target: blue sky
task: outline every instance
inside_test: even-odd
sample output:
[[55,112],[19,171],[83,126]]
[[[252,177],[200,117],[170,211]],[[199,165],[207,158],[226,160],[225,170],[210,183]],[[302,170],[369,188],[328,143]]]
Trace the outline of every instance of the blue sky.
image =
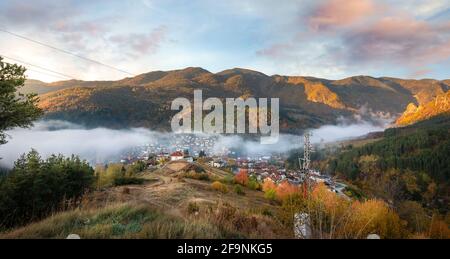
[[[226,1],[204,0],[114,0],[85,1],[66,0],[54,1],[46,0],[22,1],[2,0],[0,4],[0,28],[101,62],[137,74],[157,70],[172,70],[191,66],[202,67],[212,72],[238,67],[257,70],[270,75],[274,74],[314,76],[335,79],[356,75],[387,76],[406,78],[450,78],[450,0],[283,0],[232,0]],[[0,31],[0,54],[9,57],[65,74],[77,79],[90,80],[119,79],[128,75],[30,42]],[[45,70],[30,66],[29,77],[47,81],[55,81],[64,79]]]

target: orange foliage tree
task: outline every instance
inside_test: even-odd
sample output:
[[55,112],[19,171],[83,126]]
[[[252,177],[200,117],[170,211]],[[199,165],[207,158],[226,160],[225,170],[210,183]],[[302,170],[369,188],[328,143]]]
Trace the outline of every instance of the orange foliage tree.
[[262,188],[263,191],[266,192],[270,190],[276,190],[277,186],[273,181],[272,179],[268,178],[266,178],[263,183]]
[[248,170],[246,169],[241,169],[238,174],[236,174],[234,179],[236,183],[241,184],[239,185],[247,186],[249,179],[248,174]]
[[278,185],[276,189],[276,194],[278,199],[283,200],[292,196],[295,195],[301,194],[299,187],[289,183],[288,181],[284,181]]

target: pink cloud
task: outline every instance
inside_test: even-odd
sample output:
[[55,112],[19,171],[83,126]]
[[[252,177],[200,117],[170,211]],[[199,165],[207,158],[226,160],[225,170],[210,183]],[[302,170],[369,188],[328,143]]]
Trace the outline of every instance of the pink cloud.
[[126,35],[120,35],[114,36],[110,38],[111,41],[117,44],[122,48],[129,51],[131,55],[135,56],[143,54],[154,54],[159,48],[162,42],[165,40],[167,32],[167,26],[160,26],[145,34],[137,34],[137,33]]
[[316,31],[321,31],[329,29],[336,27],[347,26],[361,21],[365,18],[373,14],[375,14],[378,8],[371,0],[327,0],[325,3],[317,7],[308,18],[308,21],[311,28]]
[[268,47],[263,49],[256,52],[257,55],[270,57],[273,58],[280,58],[284,56],[289,54],[289,50],[293,47],[291,44],[283,43],[279,43],[281,44],[275,44],[271,45]]
[[397,62],[413,66],[420,64],[441,61],[450,57],[450,26],[435,25],[424,21],[419,21],[409,17],[385,17],[370,25],[359,28],[349,32],[344,35],[344,45],[350,60],[381,60]]

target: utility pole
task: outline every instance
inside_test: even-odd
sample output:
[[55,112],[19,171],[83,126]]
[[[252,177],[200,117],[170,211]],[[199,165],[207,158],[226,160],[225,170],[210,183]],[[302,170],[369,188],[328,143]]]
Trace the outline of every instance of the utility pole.
[[309,180],[311,170],[310,168],[311,158],[311,154],[313,151],[311,140],[312,133],[308,132],[307,131],[304,135],[304,151],[303,158],[299,158],[299,164],[301,168],[301,170],[304,176],[304,181],[307,185],[309,191]]
[[303,170],[306,172],[309,172],[311,159],[310,155],[312,151],[312,147],[311,143],[310,138],[312,135],[310,132],[306,132],[304,135],[304,156],[303,160],[304,160],[303,166]]

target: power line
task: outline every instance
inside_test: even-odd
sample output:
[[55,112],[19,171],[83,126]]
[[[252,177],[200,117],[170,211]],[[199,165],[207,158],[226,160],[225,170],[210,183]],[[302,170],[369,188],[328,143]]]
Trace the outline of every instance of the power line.
[[68,78],[66,77],[61,76],[54,74],[52,74],[44,72],[34,69],[27,68],[27,71],[31,71],[35,73],[38,73],[44,75],[50,76],[52,77],[61,79],[65,80]]
[[8,31],[4,29],[0,28],[0,31],[11,35],[20,38],[46,47],[63,53],[69,55],[74,56],[83,60],[98,64],[103,66],[132,76],[136,76],[136,75],[126,71],[107,64],[88,58],[74,53],[60,48],[55,47],[49,44],[38,41],[18,34]]
[[2,54],[0,54],[0,56],[1,56],[14,61],[17,62],[27,65],[35,67],[49,72],[63,76],[70,79],[75,79],[75,77],[58,72],[41,66],[32,64],[21,60],[9,57]]

